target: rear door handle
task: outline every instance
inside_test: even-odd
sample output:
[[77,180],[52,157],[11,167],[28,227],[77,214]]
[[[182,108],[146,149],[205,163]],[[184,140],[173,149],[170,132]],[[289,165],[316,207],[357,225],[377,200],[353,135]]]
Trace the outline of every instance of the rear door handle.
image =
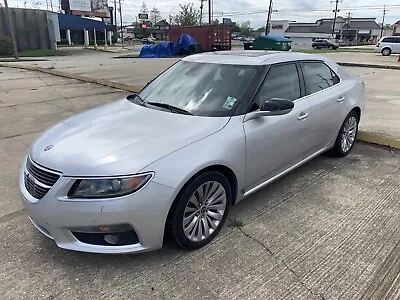
[[343,102],[345,98],[344,96],[340,96],[337,101],[339,102]]
[[305,119],[309,117],[309,113],[302,112],[297,119],[300,120],[301,120]]

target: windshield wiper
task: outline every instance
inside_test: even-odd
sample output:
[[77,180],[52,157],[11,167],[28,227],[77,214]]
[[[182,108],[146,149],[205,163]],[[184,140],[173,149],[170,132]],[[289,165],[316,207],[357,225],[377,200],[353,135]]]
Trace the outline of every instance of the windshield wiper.
[[172,112],[188,115],[193,115],[192,113],[184,109],[171,105],[166,103],[150,102],[146,102],[147,104],[158,107],[167,109],[171,111]]

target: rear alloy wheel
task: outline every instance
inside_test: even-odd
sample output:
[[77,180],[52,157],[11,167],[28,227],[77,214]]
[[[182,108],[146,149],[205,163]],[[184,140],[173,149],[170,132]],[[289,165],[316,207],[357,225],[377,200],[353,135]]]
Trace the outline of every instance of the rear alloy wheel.
[[349,154],[354,145],[358,131],[359,115],[353,110],[346,118],[340,130],[336,140],[334,146],[331,151],[334,156],[345,156]]
[[318,48],[318,47],[314,45],[313,48],[315,50],[319,49]]
[[330,45],[332,46],[329,46],[330,51],[331,50],[334,50],[334,46]]
[[384,48],[383,50],[382,48],[381,54],[384,56],[390,56],[392,51],[391,50],[390,48]]
[[192,180],[185,188],[177,200],[175,211],[172,213],[170,223],[172,235],[179,246],[186,249],[194,249],[202,247],[211,241],[218,233],[221,229],[229,211],[232,196],[229,182],[224,175],[216,171],[210,171],[199,175]]

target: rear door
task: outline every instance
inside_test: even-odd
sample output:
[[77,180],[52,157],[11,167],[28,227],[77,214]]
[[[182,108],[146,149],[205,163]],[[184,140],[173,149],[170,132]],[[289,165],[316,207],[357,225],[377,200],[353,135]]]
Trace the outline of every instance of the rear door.
[[305,85],[306,94],[311,106],[311,112],[312,126],[311,126],[313,150],[315,152],[320,150],[332,142],[332,139],[335,139],[342,123],[345,117],[346,111],[345,102],[347,95],[346,85],[341,85],[340,78],[328,65],[321,61],[308,61],[300,63],[303,72]]
[[303,87],[300,75],[300,67],[295,63],[289,63],[273,65],[270,69],[256,97],[250,112],[259,109],[264,102],[269,99],[276,98],[291,100],[294,102],[294,109],[286,115],[261,117],[244,122],[243,126],[246,137],[246,190],[248,191],[271,178],[306,157],[309,153],[311,136],[310,129],[310,105],[307,98],[302,98],[303,92]]

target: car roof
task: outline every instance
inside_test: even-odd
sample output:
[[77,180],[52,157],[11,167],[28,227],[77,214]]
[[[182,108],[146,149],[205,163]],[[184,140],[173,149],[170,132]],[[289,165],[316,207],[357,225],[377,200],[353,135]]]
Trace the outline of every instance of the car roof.
[[274,51],[254,50],[247,50],[245,51],[228,51],[210,52],[188,56],[182,59],[183,61],[209,63],[241,65],[265,65],[291,61],[308,60],[314,60],[330,62],[330,60],[323,56],[311,54],[307,54],[298,52]]

